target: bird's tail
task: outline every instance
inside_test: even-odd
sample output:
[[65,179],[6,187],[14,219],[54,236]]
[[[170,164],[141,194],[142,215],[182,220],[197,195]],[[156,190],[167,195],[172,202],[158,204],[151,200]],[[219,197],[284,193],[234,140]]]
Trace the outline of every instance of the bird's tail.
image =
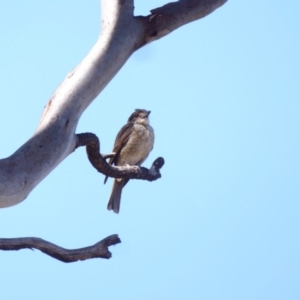
[[119,213],[122,189],[124,185],[124,180],[122,179],[115,179],[113,185],[111,194],[107,207],[108,210],[112,210],[116,213]]

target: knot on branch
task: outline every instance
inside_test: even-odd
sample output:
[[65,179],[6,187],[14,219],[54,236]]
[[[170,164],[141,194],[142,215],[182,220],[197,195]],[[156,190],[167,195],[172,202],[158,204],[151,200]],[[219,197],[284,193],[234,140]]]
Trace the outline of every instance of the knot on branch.
[[95,134],[91,133],[82,133],[77,135],[77,147],[86,146],[87,155],[89,160],[94,168],[99,172],[107,176],[115,178],[138,179],[144,179],[142,180],[152,181],[156,180],[161,177],[160,170],[164,164],[164,159],[161,157],[157,158],[152,164],[152,166],[148,169],[144,167],[134,166],[113,166],[106,162],[106,159],[115,155],[113,153],[104,155],[100,153],[100,143],[98,138]]

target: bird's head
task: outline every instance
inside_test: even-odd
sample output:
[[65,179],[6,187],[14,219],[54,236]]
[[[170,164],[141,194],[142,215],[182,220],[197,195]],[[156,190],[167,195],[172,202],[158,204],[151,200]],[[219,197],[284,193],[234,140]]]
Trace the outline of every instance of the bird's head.
[[151,112],[144,109],[136,109],[135,112],[132,113],[128,120],[128,122],[131,122],[146,126],[147,125],[149,125],[149,121],[148,117]]

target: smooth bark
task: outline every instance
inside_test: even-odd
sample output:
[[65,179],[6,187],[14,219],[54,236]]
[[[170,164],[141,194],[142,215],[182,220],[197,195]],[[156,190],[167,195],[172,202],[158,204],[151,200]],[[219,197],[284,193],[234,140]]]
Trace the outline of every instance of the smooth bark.
[[33,136],[12,155],[0,160],[0,207],[6,207],[18,204],[25,199],[38,183],[42,180],[63,160],[74,151],[77,145],[77,138],[75,131],[81,115],[84,111],[99,94],[122,67],[134,51],[147,44],[166,35],[181,26],[206,16],[225,3],[228,0],[182,0],[170,3],[152,10],[150,15],[134,17],[133,12],[134,8],[132,0],[101,0],[102,26],[99,39],[89,53],[75,69],[71,71],[54,93],[46,105],[37,129]]

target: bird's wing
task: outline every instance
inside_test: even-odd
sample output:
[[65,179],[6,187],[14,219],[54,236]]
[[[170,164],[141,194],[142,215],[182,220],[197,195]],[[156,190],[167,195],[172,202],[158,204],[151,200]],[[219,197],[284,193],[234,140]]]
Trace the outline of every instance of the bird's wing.
[[[129,139],[129,137],[132,131],[132,128],[134,124],[133,122],[128,122],[127,124],[123,126],[117,135],[114,146],[112,152],[116,153],[115,154],[114,156],[110,158],[109,163],[110,164],[115,164],[116,166],[118,159],[118,155],[119,157],[120,152],[127,143]],[[108,176],[106,176],[104,181],[104,185],[105,184],[108,178]]]

